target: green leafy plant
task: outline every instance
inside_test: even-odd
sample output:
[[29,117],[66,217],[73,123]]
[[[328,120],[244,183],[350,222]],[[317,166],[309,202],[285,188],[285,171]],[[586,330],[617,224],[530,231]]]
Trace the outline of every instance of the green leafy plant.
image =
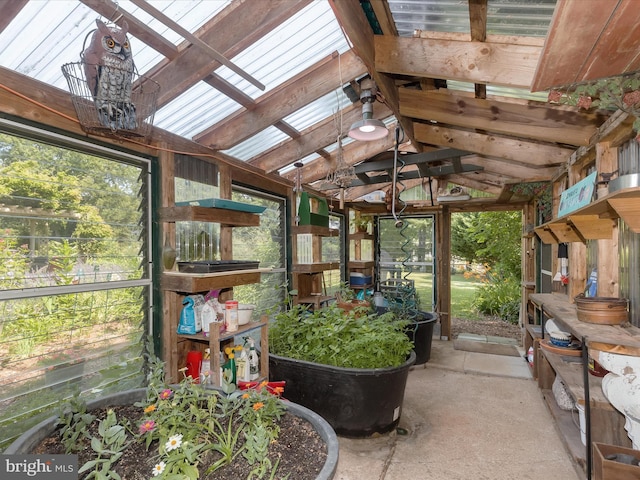
[[501,277],[490,277],[483,285],[476,290],[476,295],[474,301],[475,306],[482,314],[499,316],[503,320],[515,324],[517,323],[519,318],[520,290],[519,282],[515,279],[509,277],[505,278]]
[[373,217],[370,215],[360,215],[354,217],[351,222],[354,227],[357,231],[366,231],[370,225],[373,221]]
[[91,471],[85,478],[88,479],[104,480],[109,479],[121,480],[120,475],[113,470],[112,466],[121,457],[124,450],[131,441],[127,434],[127,430],[124,425],[119,424],[114,410],[109,410],[105,419],[101,420],[98,427],[98,435],[91,437],[91,447],[97,453],[97,458],[86,462],[77,472],[82,473],[86,471]]
[[88,438],[87,427],[97,418],[92,414],[87,412],[86,403],[81,400],[77,397],[72,397],[67,403],[63,411],[59,416],[57,424],[60,429],[61,438],[67,454],[75,452],[78,445],[78,440],[82,435]]
[[344,311],[333,304],[322,309],[310,312],[301,306],[295,306],[289,310],[276,315],[275,321],[270,327],[269,335],[271,352],[277,355],[333,366],[355,368],[381,368],[398,366],[405,362],[413,347],[411,342],[404,332],[407,322],[395,320],[395,316],[391,313],[380,315],[372,314],[362,315],[355,311]]

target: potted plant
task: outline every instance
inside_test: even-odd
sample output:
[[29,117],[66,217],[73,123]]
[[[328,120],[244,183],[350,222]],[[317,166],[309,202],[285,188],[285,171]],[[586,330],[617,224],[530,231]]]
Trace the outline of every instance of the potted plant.
[[326,420],[338,434],[350,437],[363,437],[392,430],[399,422],[409,368],[416,361],[411,342],[404,332],[405,323],[393,320],[393,314],[381,315],[373,314],[357,315],[355,311],[344,311],[333,304],[322,309],[311,312],[300,306],[295,306],[289,310],[276,315],[269,332],[270,344],[269,358],[270,378],[286,381],[287,398],[316,412]]
[[[228,396],[217,390],[196,383],[188,376],[178,386],[163,383],[161,362],[155,361],[148,387],[114,394],[86,403],[76,396],[58,416],[52,417],[26,432],[5,450],[4,454],[78,454],[79,478],[170,478],[193,479],[205,477],[209,479],[243,478],[283,478],[292,474],[279,467],[281,457],[296,452],[293,465],[306,464],[312,473],[304,478],[331,480],[337,467],[338,445],[335,434],[326,421],[306,408],[281,399],[278,392],[267,391],[266,381],[253,388]],[[287,433],[294,435],[301,448],[292,450],[289,439],[278,441]]]
[[356,232],[367,232],[369,228],[373,221],[373,217],[370,215],[361,215],[355,216],[352,220],[352,224]]
[[346,282],[340,282],[339,286],[335,293],[337,307],[343,310],[350,311],[356,309],[358,309],[359,314],[366,314],[371,308],[371,303],[365,300],[360,300],[356,298],[356,293],[349,286]]

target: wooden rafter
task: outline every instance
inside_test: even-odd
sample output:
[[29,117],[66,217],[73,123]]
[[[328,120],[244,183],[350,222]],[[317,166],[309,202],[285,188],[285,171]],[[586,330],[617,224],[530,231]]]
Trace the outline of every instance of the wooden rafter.
[[571,108],[558,109],[543,103],[534,102],[524,105],[513,102],[502,102],[473,98],[459,95],[430,92],[400,88],[400,110],[405,116],[457,126],[469,129],[476,129],[541,141],[577,145],[587,145],[599,124],[606,118],[597,113],[583,113]]

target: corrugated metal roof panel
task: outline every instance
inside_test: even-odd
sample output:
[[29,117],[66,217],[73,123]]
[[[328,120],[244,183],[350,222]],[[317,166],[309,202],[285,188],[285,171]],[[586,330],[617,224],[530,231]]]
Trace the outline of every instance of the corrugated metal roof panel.
[[[96,27],[95,20],[100,17],[92,10],[77,0],[29,1],[6,29],[0,35],[0,42],[4,47],[0,52],[0,65],[62,89],[67,89],[67,84],[61,72],[61,66],[66,63],[78,62],[88,36]],[[215,15],[229,1],[187,0],[171,1],[154,1],[153,6],[191,32],[198,28]],[[134,15],[143,21],[164,38],[176,45],[182,41],[182,37],[127,0],[121,0],[118,8]],[[130,35],[130,40],[135,64],[140,74],[144,74],[150,67],[156,64],[164,57]],[[25,33],[38,31],[39,35]],[[114,19],[119,14],[114,10]],[[106,23],[111,19],[102,18]]]
[[399,35],[409,37],[413,36],[416,30],[443,32],[470,32],[468,2],[457,0],[388,0],[389,7],[396,25]]
[[[388,4],[400,36],[413,36],[416,30],[440,32],[469,33],[470,29],[468,1],[455,0],[388,0]],[[531,36],[546,36],[555,6],[557,0],[488,0],[487,11],[487,34]]]

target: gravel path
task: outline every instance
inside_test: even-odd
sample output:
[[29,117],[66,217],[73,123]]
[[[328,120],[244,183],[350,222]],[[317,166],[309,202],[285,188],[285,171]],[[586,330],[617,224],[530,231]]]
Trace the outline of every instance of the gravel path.
[[456,339],[459,334],[464,333],[512,338],[521,341],[522,339],[522,329],[519,325],[514,325],[496,318],[492,318],[488,317],[484,320],[468,320],[454,317],[452,320],[452,339]]

